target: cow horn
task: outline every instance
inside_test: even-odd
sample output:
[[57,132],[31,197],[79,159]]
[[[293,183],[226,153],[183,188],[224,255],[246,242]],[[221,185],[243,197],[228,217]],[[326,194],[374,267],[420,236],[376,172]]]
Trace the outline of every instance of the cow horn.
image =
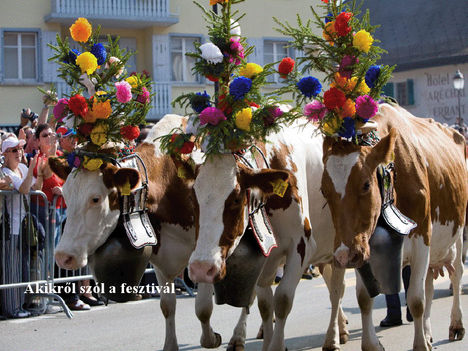
[[370,132],[375,131],[378,129],[378,123],[375,121],[369,120],[361,125],[355,129],[362,134],[366,134]]

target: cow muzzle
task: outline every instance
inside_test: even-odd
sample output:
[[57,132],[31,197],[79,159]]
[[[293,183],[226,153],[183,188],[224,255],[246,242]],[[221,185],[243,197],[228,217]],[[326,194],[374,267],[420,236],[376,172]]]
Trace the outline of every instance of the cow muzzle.
[[197,260],[190,263],[189,268],[189,275],[191,280],[198,283],[209,283],[213,284],[214,282],[218,281],[224,277],[225,271],[222,275],[223,270],[217,266],[214,262],[206,261],[199,261]]
[[87,259],[79,259],[75,256],[70,254],[63,251],[56,251],[55,255],[55,259],[58,266],[64,269],[71,270],[75,270],[84,267],[87,263]]

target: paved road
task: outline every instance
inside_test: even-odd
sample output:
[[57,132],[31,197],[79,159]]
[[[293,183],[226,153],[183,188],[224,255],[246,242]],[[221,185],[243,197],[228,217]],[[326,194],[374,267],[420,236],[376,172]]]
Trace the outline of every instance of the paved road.
[[[159,309],[159,300],[152,299],[124,304],[113,304],[106,307],[96,307],[86,312],[75,312],[75,317],[69,321],[63,313],[19,320],[0,321],[0,351],[152,351],[162,349],[164,341],[164,320]],[[288,350],[320,350],[328,323],[329,313],[328,293],[322,279],[302,280],[299,284],[294,305],[285,332]],[[434,339],[434,350],[445,351],[468,351],[468,334],[463,341],[449,343],[448,338],[448,331],[451,301],[448,290],[449,282],[447,278],[439,278],[435,283],[435,298],[432,311],[432,320]],[[180,350],[200,350],[199,342],[200,328],[194,313],[194,299],[189,297],[178,298],[176,323]],[[352,351],[360,350],[360,317],[355,296],[355,280],[353,271],[348,271],[346,275],[347,288],[343,303],[344,309],[349,319],[350,340],[341,350]],[[402,351],[411,350],[413,330],[413,324],[405,322],[403,326],[386,329],[377,328],[377,334],[387,351]],[[216,306],[211,320],[215,330],[223,335],[223,343],[219,350],[224,350],[230,337],[232,329],[239,314],[238,310],[229,306]],[[253,307],[249,317],[246,350],[261,350],[261,341],[254,339],[261,321],[257,307]],[[466,265],[463,281],[462,305],[465,309],[464,324],[468,330],[468,265]],[[375,299],[374,322],[376,326],[385,315],[385,301],[381,294]]]

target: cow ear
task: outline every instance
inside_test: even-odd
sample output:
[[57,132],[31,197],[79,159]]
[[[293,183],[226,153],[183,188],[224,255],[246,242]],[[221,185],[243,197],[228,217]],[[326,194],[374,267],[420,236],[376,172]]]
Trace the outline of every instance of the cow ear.
[[114,176],[114,185],[119,189],[121,189],[128,184],[130,185],[130,189],[135,189],[140,182],[140,176],[139,172],[135,169],[131,168],[121,168],[119,169],[118,169]]
[[251,169],[240,166],[240,180],[241,185],[245,188],[256,188],[260,189],[263,193],[267,195],[271,195],[275,193],[275,185],[279,183],[287,183],[289,177],[289,173],[283,170],[265,169],[258,171],[254,171]]
[[48,160],[48,164],[52,171],[60,178],[64,180],[66,180],[72,169],[68,164],[68,163],[65,159],[57,157],[49,157]]
[[395,128],[392,128],[387,136],[381,139],[372,149],[367,158],[369,166],[374,170],[378,165],[382,163],[387,164],[394,160],[394,153],[395,143],[397,136],[397,132]]
[[172,157],[172,159],[176,168],[177,174],[178,177],[187,182],[192,183],[194,182],[199,172],[200,165],[195,164],[189,160],[184,160],[176,157]]

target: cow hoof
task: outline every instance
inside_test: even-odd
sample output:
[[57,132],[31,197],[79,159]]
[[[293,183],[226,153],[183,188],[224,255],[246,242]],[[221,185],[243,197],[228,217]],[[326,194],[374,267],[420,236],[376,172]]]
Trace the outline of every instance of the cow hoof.
[[462,327],[450,327],[449,330],[449,340],[452,341],[458,340],[462,340],[465,334],[465,329]]
[[334,347],[334,346],[332,347],[322,347],[322,351],[340,351],[340,348],[338,347]]
[[214,342],[210,342],[210,343],[203,341],[201,341],[201,346],[204,348],[217,348],[221,345],[222,341],[222,338],[220,334],[215,332],[214,333],[215,338]]
[[243,351],[245,350],[245,346],[242,344],[243,345],[229,344],[227,347],[227,351]]
[[346,344],[349,340],[349,334],[347,333],[343,333],[341,334],[340,335],[340,344]]

